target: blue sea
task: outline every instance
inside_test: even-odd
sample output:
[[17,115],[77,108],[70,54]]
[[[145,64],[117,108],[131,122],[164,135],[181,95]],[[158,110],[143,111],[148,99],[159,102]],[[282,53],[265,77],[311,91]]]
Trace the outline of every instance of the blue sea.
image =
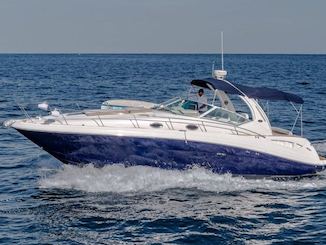
[[[326,244],[326,172],[315,177],[290,180],[250,179],[214,174],[207,170],[195,167],[185,171],[174,171],[143,167],[126,168],[120,164],[99,169],[89,166],[82,168],[65,166],[12,129],[0,126],[0,244],[186,244]],[[30,115],[37,116],[43,113],[37,109],[37,104],[46,101],[52,106],[64,111],[88,108],[99,108],[103,101],[116,98],[138,99],[160,102],[186,92],[192,79],[210,77],[213,60],[220,67],[218,55],[172,54],[0,54],[0,120],[24,117],[18,106],[23,106]],[[228,55],[224,57],[229,80],[248,85],[271,87],[298,94],[304,98],[305,102],[303,111],[304,135],[312,141],[321,155],[326,153],[326,55]],[[270,115],[272,124],[290,129],[296,115],[291,105],[285,102],[270,102]],[[295,132],[300,133],[300,127],[295,127]]]

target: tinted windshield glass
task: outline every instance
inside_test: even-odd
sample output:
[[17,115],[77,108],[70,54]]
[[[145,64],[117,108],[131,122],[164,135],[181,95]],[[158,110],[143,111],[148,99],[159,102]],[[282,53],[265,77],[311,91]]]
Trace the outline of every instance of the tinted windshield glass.
[[241,124],[249,121],[249,118],[246,117],[237,113],[229,111],[219,107],[216,108],[204,116],[206,118],[208,118],[224,122],[230,122],[236,124]]
[[198,107],[198,102],[193,100],[183,99],[176,99],[176,100],[169,103],[164,106],[163,109],[171,111],[173,113],[183,115],[199,116],[200,114],[204,113],[212,108],[212,106],[211,105],[207,105],[207,107],[205,111],[203,111],[199,112]]

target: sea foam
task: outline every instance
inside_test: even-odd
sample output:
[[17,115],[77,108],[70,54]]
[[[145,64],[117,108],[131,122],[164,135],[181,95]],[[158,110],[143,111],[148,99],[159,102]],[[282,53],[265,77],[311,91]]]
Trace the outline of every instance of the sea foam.
[[241,177],[234,177],[229,174],[218,175],[202,168],[195,167],[191,169],[181,171],[179,170],[165,170],[157,168],[143,166],[125,167],[121,164],[117,164],[99,168],[89,165],[82,168],[74,166],[65,165],[63,168],[54,170],[54,173],[46,174],[40,179],[39,184],[41,188],[49,188],[72,189],[90,192],[112,192],[116,193],[139,192],[147,192],[160,191],[173,188],[194,188],[205,191],[219,192],[231,192],[257,190],[279,190],[319,188],[326,187],[326,174],[322,174],[317,177],[297,180],[277,181],[269,179],[249,179]]
[[324,141],[317,141],[312,143],[318,153],[325,156],[326,154],[326,140],[322,140]]

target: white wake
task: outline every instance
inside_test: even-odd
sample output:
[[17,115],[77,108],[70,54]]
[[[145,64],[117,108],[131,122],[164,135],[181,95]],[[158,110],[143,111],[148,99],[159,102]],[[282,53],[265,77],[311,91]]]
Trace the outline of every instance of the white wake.
[[317,141],[312,143],[317,152],[322,155],[326,156],[326,140],[322,140],[324,141]]
[[65,165],[62,169],[55,170],[55,173],[42,177],[39,182],[41,188],[51,188],[72,189],[90,192],[113,192],[117,193],[132,192],[148,192],[159,191],[172,188],[196,188],[204,191],[221,192],[246,191],[249,190],[276,190],[309,189],[326,187],[326,174],[323,174],[319,177],[298,180],[282,181],[276,181],[268,179],[248,179],[241,177],[233,177],[229,174],[219,175],[201,168],[195,168],[182,171],[170,170],[141,166],[129,167],[127,168],[122,165],[113,165],[102,168],[96,168],[90,165],[82,168],[78,167]]

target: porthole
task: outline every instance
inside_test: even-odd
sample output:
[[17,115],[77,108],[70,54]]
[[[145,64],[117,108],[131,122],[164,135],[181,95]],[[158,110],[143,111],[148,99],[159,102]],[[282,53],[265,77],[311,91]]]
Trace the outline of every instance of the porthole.
[[156,123],[151,123],[150,126],[154,128],[159,128],[163,127],[163,124],[159,123],[154,122]]
[[189,124],[185,126],[187,127],[186,128],[189,130],[197,130],[198,128],[198,126],[193,124]]
[[55,122],[55,120],[53,119],[48,119],[44,121],[43,124],[50,124]]

